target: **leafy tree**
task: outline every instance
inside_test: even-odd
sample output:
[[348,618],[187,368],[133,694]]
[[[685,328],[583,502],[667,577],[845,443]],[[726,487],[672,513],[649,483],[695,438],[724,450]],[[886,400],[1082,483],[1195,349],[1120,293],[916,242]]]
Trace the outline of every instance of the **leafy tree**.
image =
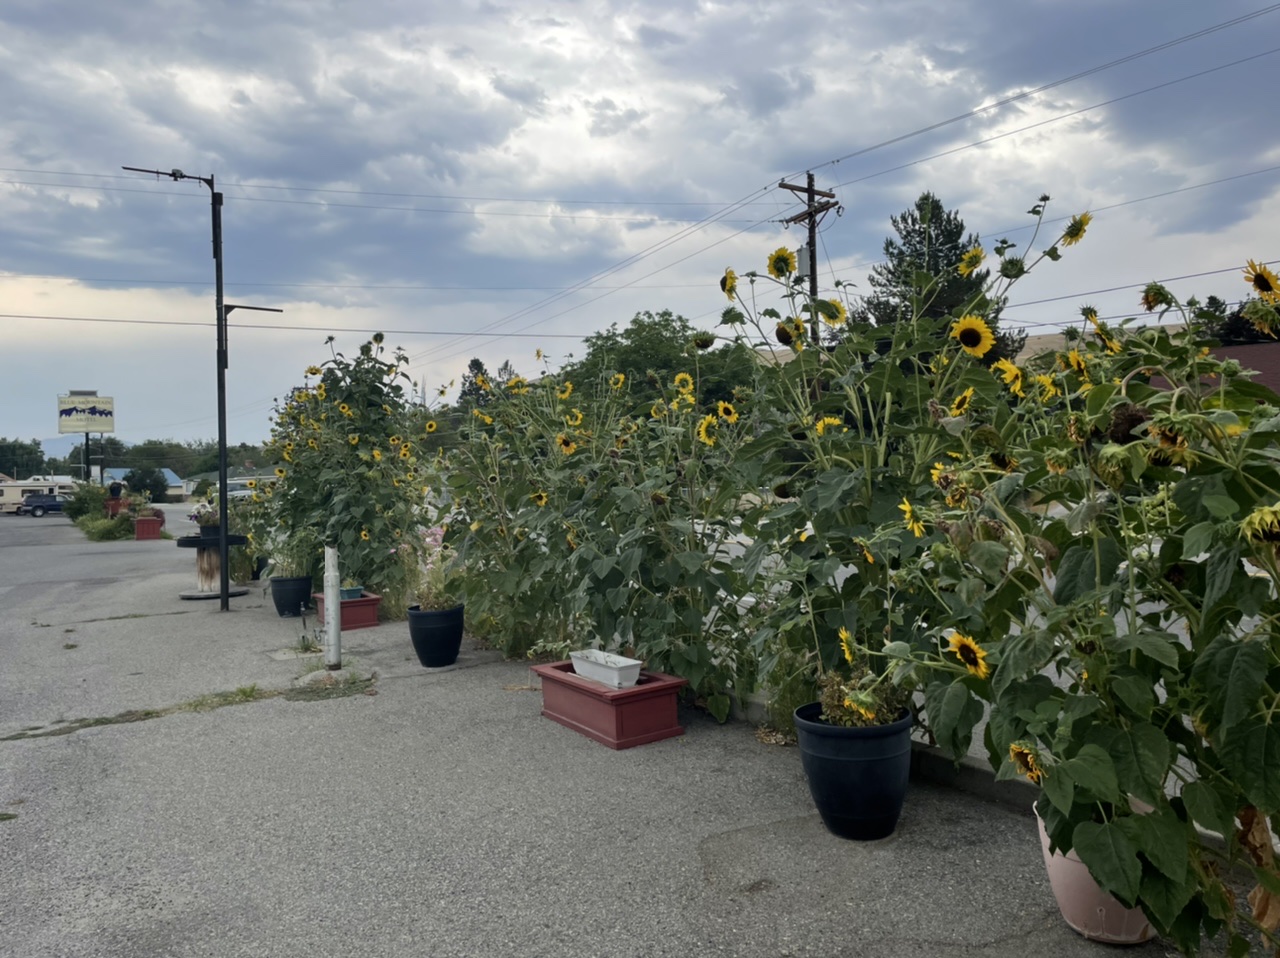
[[23,479],[36,474],[42,474],[45,470],[46,460],[39,440],[24,441],[15,439],[0,438],[0,470],[17,479]]
[[124,482],[132,493],[149,494],[151,501],[159,503],[167,501],[167,493],[168,485],[164,475],[159,469],[152,467],[132,468],[124,477]]
[[[884,326],[910,317],[917,310],[923,317],[940,318],[977,310],[986,303],[982,293],[990,274],[988,269],[974,269],[963,276],[957,267],[966,253],[981,244],[977,234],[965,232],[965,225],[958,213],[946,209],[935,194],[925,191],[912,207],[890,218],[898,239],[886,238],[883,249],[887,262],[873,267],[867,281],[872,291],[863,301],[854,318]],[[995,304],[987,323],[996,335],[996,345],[985,358],[989,363],[1001,358],[1013,359],[1023,346],[1027,334],[1002,332],[998,328],[999,304]]]
[[462,376],[458,402],[458,406],[485,406],[492,400],[492,389],[494,385],[494,379],[489,373],[482,360],[478,358],[472,358],[469,363],[467,373]]
[[1204,334],[1218,340],[1223,346],[1275,342],[1275,338],[1258,329],[1252,320],[1245,315],[1246,311],[1256,300],[1251,297],[1237,305],[1233,311],[1228,303],[1215,296],[1209,296],[1203,306],[1195,312],[1196,319],[1203,323]]
[[734,387],[748,385],[752,368],[742,346],[734,345],[712,350],[715,340],[712,334],[698,329],[682,316],[664,310],[656,314],[649,311],[637,313],[625,329],[619,330],[617,323],[586,338],[587,352],[582,359],[567,365],[562,373],[567,379],[587,381],[621,372],[631,381],[631,397],[647,407],[678,372],[697,373],[701,401],[708,402],[730,398]]

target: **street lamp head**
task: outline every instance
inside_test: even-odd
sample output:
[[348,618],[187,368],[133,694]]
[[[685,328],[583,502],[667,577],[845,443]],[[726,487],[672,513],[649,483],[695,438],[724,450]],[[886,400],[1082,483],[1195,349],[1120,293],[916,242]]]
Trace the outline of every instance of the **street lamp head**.
[[180,180],[185,178],[185,173],[180,169],[176,169],[171,170],[170,175],[175,181]]

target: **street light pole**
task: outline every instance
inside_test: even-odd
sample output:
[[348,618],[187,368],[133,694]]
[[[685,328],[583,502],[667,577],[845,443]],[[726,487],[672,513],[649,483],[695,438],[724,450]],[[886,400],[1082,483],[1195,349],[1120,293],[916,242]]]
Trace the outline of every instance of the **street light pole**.
[[225,374],[228,367],[227,332],[227,314],[237,308],[277,312],[284,312],[280,309],[260,307],[229,305],[224,303],[221,207],[223,203],[223,194],[217,190],[214,176],[190,176],[177,168],[168,172],[124,166],[124,170],[168,177],[176,181],[187,179],[197,180],[211,190],[212,250],[215,267],[216,353],[218,439],[220,598],[220,611],[229,610],[228,476],[227,451],[226,394]]

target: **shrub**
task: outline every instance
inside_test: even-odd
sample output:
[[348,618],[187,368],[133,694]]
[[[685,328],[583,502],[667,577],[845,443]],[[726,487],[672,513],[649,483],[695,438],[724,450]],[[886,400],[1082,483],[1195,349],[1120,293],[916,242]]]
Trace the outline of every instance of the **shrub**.
[[131,519],[127,515],[121,514],[111,518],[85,516],[75,521],[76,525],[81,529],[89,540],[97,542],[130,539],[134,537],[134,532]]
[[73,522],[87,516],[95,518],[102,517],[105,511],[105,503],[108,497],[107,489],[95,484],[83,483],[78,483],[76,491],[64,505],[64,512]]

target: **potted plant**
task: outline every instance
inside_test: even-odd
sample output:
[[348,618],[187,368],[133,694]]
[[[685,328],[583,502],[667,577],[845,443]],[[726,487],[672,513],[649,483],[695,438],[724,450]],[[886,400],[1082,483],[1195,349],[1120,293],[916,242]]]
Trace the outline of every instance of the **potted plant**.
[[135,540],[157,540],[161,538],[161,533],[164,523],[163,514],[151,504],[148,498],[139,495],[129,496],[130,511],[135,531]]
[[188,515],[189,519],[197,524],[201,538],[218,538],[220,530],[220,514],[217,506],[210,498],[197,502]]
[[363,585],[359,584],[356,580],[350,577],[347,577],[341,580],[340,591],[340,600],[359,599],[363,593]]
[[313,571],[317,565],[320,547],[317,541],[304,530],[289,537],[275,540],[272,545],[268,571],[273,602],[280,617],[299,617],[309,605],[312,593]]
[[435,668],[453,665],[459,653],[464,629],[464,604],[459,600],[448,548],[443,542],[444,528],[438,527],[423,532],[424,558],[421,565],[418,587],[414,596],[416,602],[407,609],[410,637],[416,654],[423,667]]
[[[377,594],[365,591],[362,587],[355,587],[356,594],[350,598],[342,597],[340,588],[339,615],[340,630],[346,631],[377,626],[379,619],[378,612],[382,597]],[[323,592],[312,593],[317,609],[317,614],[323,621],[325,614],[325,598]]]

